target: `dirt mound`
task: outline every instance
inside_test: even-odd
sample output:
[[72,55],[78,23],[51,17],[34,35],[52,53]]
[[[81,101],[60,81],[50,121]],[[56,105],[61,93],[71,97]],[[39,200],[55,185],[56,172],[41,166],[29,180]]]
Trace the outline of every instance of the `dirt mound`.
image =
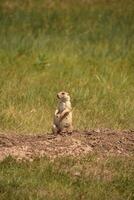
[[10,155],[15,158],[19,160],[20,159],[25,159],[32,160],[36,157],[40,157],[45,156],[53,158],[60,156],[77,156],[84,155],[88,153],[98,153],[102,155],[108,155],[110,154],[115,155],[120,154],[118,155],[129,156],[134,155],[134,131],[121,131],[119,132],[107,129],[102,130],[92,130],[83,132],[75,131],[70,135],[66,134],[56,136],[51,134],[37,135],[24,135],[4,134],[0,134],[0,160],[2,160],[6,157]]

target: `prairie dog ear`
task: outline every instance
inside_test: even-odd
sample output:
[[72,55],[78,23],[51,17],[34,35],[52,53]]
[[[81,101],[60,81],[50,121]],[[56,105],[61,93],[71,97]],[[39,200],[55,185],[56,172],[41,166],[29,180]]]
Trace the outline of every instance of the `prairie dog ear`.
[[59,96],[59,92],[57,95],[58,100],[60,97]]

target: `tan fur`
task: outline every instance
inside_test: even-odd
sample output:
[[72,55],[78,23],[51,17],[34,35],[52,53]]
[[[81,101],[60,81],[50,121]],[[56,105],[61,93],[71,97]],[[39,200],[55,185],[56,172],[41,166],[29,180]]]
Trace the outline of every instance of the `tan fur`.
[[69,94],[66,92],[62,91],[57,94],[57,98],[59,99],[58,107],[55,112],[54,117],[52,129],[53,133],[57,133],[55,134],[62,132],[72,132],[72,110],[70,98]]

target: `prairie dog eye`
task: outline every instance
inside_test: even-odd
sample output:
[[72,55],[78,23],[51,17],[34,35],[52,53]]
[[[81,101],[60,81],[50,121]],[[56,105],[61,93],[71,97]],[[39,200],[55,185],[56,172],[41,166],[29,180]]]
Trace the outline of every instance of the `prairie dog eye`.
[[64,95],[66,93],[63,92],[60,94]]

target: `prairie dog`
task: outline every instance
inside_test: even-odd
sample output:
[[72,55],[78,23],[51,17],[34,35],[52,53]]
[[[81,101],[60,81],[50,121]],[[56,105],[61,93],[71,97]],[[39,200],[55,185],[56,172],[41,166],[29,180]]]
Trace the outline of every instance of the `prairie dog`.
[[72,109],[71,105],[70,96],[67,92],[61,91],[63,92],[59,92],[57,95],[58,101],[59,99],[58,107],[55,112],[54,114],[54,118],[53,123],[52,130],[54,134],[57,133],[55,134],[62,132],[67,132],[71,133],[72,131]]

